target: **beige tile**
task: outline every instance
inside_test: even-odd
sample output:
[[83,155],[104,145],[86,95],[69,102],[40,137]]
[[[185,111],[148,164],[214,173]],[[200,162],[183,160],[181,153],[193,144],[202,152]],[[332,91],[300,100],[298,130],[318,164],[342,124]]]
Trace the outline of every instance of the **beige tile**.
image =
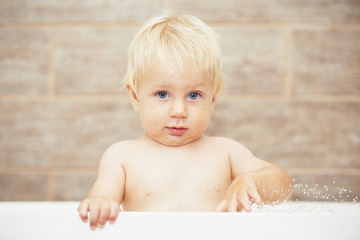
[[359,157],[360,151],[360,130],[359,126],[360,110],[360,103],[333,103],[329,102],[319,103],[311,103],[271,101],[262,101],[244,101],[232,102],[224,101],[216,107],[208,133],[212,135],[218,135],[232,138],[244,144],[256,155],[265,160],[273,162],[283,167],[360,167]]
[[318,94],[360,94],[360,49],[359,45],[360,31],[354,30],[298,30],[294,32],[293,39],[293,89],[294,93],[299,95]]
[[50,102],[46,103],[36,102],[30,102],[26,103],[16,102],[0,103],[0,166],[96,166],[103,152],[113,143],[121,140],[138,137],[142,135],[142,129],[137,115],[133,110],[128,101],[120,102]]
[[305,175],[294,175],[293,177],[295,185],[290,201],[333,201],[339,202],[346,201],[344,202],[360,201],[360,176],[356,175]]
[[81,22],[85,21],[90,22],[100,22],[129,21],[142,22],[143,20],[161,12],[167,8],[167,0],[142,0],[134,1],[130,0],[114,1],[60,1],[34,0],[30,1],[24,0],[17,0],[15,1],[0,1],[0,22],[29,22],[33,23],[50,22]]
[[13,174],[15,175],[7,174],[0,174],[0,184],[1,188],[0,195],[0,200],[3,201],[43,201],[47,200],[47,193],[48,185],[47,176],[42,174]]
[[54,174],[53,192],[53,196],[55,201],[79,201],[85,198],[90,190],[96,179],[97,174],[96,172],[92,173],[72,172],[66,173],[58,173]]
[[359,23],[360,17],[360,5],[358,1],[346,0],[333,2],[325,0],[311,1],[313,0],[305,0],[301,1],[295,0],[269,0],[265,1],[261,0],[229,0],[220,2],[215,0],[206,1],[204,0],[174,0],[174,5],[175,9],[195,15],[206,21],[217,22],[241,22],[264,23],[283,22],[287,23],[292,22],[315,23]]
[[125,74],[127,66],[127,53],[130,42],[134,36],[137,28],[92,28],[83,27],[79,28],[60,28],[57,32],[56,67],[57,92],[61,94],[90,93],[101,93],[126,94],[125,91],[118,92],[122,84],[122,80]]
[[275,30],[262,30],[234,28],[215,28],[215,31],[218,33],[222,50],[222,64],[224,76],[226,93],[234,94],[280,94],[284,92],[285,62],[285,42],[284,35],[281,31]]
[[49,71],[49,31],[45,29],[4,29],[0,28],[0,90],[0,94],[36,94],[45,93],[47,90]]

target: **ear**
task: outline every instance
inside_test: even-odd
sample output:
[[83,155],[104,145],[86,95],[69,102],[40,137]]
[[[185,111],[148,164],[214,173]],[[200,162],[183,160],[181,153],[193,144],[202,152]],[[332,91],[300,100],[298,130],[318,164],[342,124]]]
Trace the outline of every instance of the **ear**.
[[213,96],[212,100],[211,113],[213,113],[216,101],[216,96]]
[[132,103],[133,107],[135,111],[139,112],[139,104],[140,106],[139,102],[139,99],[136,92],[134,90],[131,86],[127,85],[126,86],[127,90]]

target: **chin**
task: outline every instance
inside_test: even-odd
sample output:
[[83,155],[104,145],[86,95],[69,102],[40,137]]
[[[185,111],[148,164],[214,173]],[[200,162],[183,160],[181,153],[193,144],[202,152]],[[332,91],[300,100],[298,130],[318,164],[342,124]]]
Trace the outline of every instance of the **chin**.
[[167,146],[172,147],[178,147],[183,146],[187,144],[191,143],[199,139],[199,137],[195,138],[187,139],[182,139],[178,137],[174,137],[174,138],[178,138],[174,140],[172,136],[172,139],[166,139],[158,141],[160,143]]

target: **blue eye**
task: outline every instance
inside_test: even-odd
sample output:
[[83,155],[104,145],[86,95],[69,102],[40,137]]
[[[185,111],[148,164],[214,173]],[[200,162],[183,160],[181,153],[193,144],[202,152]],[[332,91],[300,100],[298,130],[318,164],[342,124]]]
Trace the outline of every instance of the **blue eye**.
[[199,93],[193,92],[189,94],[188,97],[188,98],[192,100],[196,100],[200,95]]
[[169,95],[165,92],[158,92],[156,95],[161,99],[164,99]]

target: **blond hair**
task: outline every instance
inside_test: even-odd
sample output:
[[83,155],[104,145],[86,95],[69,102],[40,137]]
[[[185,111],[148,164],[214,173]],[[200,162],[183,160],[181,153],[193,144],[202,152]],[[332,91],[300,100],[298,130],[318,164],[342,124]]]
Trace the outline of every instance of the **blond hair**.
[[131,43],[128,52],[128,63],[127,72],[124,79],[124,85],[132,88],[136,94],[139,84],[139,80],[143,77],[146,66],[152,62],[157,61],[161,64],[166,66],[167,62],[174,61],[178,70],[181,69],[184,63],[190,63],[194,71],[201,74],[209,79],[213,84],[214,96],[219,95],[223,89],[223,80],[221,68],[221,53],[216,34],[212,29],[199,19],[190,15],[169,12],[159,16],[149,19],[140,29]]

